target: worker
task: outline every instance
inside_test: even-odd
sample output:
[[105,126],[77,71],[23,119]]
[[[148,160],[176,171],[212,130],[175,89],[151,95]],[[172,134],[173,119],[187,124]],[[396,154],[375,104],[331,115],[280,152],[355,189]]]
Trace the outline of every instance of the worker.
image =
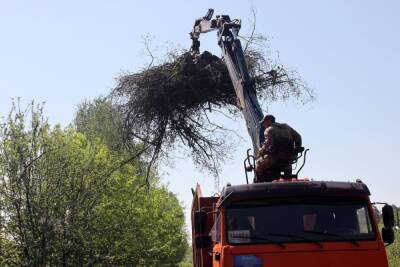
[[269,182],[279,178],[282,171],[286,175],[292,175],[292,165],[297,159],[297,154],[303,151],[301,135],[288,125],[283,123],[276,123],[274,115],[267,115],[259,122],[265,130],[264,133],[265,140],[258,152],[257,156],[255,172],[255,182]]

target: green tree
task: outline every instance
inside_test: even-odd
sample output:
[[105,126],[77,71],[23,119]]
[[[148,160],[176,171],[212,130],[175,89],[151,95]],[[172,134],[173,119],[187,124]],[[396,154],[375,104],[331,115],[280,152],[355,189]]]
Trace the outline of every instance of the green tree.
[[98,97],[91,101],[84,101],[77,106],[77,109],[73,123],[77,131],[85,134],[90,139],[98,138],[102,139],[109,149],[116,151],[120,151],[124,146],[124,139],[122,135],[123,120],[122,116],[108,98],[104,97]]
[[138,161],[127,162],[124,153],[111,152],[104,139],[93,136],[89,138],[71,128],[63,129],[58,126],[51,128],[42,115],[42,108],[32,105],[29,112],[21,111],[16,104],[4,124],[0,128],[0,219],[1,265],[42,266],[46,265],[67,266],[76,266],[97,264],[158,266],[164,264],[174,266],[182,258],[186,248],[186,240],[182,208],[176,197],[154,179],[146,190],[138,190],[144,179]]
[[32,266],[40,266],[48,264],[63,265],[72,265],[86,261],[90,244],[86,246],[88,233],[93,233],[91,219],[97,215],[94,208],[99,202],[99,197],[104,191],[114,161],[106,146],[99,141],[90,143],[83,135],[75,132],[71,129],[63,130],[58,126],[51,130],[48,124],[42,117],[42,108],[31,105],[30,118],[15,105],[6,122],[1,128],[0,151],[1,193],[3,200],[2,212],[4,224],[4,235],[6,239],[13,242],[19,250],[21,265]]
[[156,179],[152,179],[152,183],[149,188],[137,191],[137,185],[132,180],[129,174],[132,172],[132,166],[125,166],[122,170],[117,173],[112,185],[110,195],[105,195],[102,202],[100,215],[96,223],[99,227],[98,231],[103,233],[101,241],[97,250],[108,257],[100,262],[107,262],[111,264],[121,265],[142,266],[176,266],[183,258],[187,248],[187,242],[185,230],[183,211],[176,197],[164,187],[159,185]]
[[[112,253],[118,256],[113,259],[114,263],[128,262],[133,265],[158,266],[163,264],[175,266],[184,256],[187,249],[187,238],[185,232],[184,218],[183,211],[176,197],[160,184],[155,174],[155,169],[151,169],[146,158],[149,155],[142,145],[133,143],[124,139],[122,135],[123,117],[119,112],[116,106],[107,98],[98,97],[92,101],[85,101],[78,106],[74,122],[76,129],[91,138],[99,138],[105,142],[110,150],[120,158],[121,162],[128,163],[118,170],[118,178],[113,179],[112,191],[109,195],[114,196],[118,194],[118,198],[108,199],[103,202],[108,204],[103,207],[106,211],[103,215],[102,222],[110,222],[105,227],[103,232],[112,234],[103,236],[106,240],[103,244],[111,243],[118,239],[119,251],[130,251],[124,254]],[[131,230],[132,235],[120,232],[112,227],[120,227],[121,223],[127,228],[138,227]],[[144,182],[149,183],[147,188],[141,188]],[[102,248],[103,252],[111,248]],[[146,181],[139,179],[146,176]],[[133,181],[131,175],[136,177]],[[148,179],[150,169],[150,179]]]
[[190,246],[187,250],[184,258],[179,265],[179,267],[192,267],[193,265],[193,256],[192,247]]
[[140,173],[140,176],[146,176],[146,180],[143,185],[148,182],[154,171],[151,164],[149,164],[149,157],[150,153],[149,146],[144,146],[143,143],[135,143],[131,140],[127,140],[123,135],[123,124],[125,123],[123,117],[116,106],[112,102],[108,97],[98,97],[91,101],[87,100],[79,104],[73,121],[73,125],[77,131],[84,134],[89,139],[101,139],[107,146],[110,151],[120,157],[125,157],[121,164],[121,165],[129,163],[135,164],[138,168],[136,174]]

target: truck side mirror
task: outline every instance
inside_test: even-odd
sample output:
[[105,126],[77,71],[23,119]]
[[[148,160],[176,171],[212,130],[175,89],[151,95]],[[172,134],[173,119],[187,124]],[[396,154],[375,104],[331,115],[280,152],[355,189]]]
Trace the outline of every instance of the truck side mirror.
[[382,241],[383,239],[384,243],[391,244],[393,243],[395,238],[394,234],[394,230],[392,228],[388,227],[383,227],[382,230]]
[[204,236],[198,236],[195,238],[195,242],[196,248],[198,248],[203,249],[201,248],[206,248],[210,247],[212,243],[211,236],[207,235],[202,235]]
[[385,228],[390,228],[394,227],[394,214],[393,207],[387,204],[385,204],[382,209],[382,213],[383,221]]
[[206,228],[206,224],[207,216],[206,212],[202,211],[195,211],[194,214],[193,220],[195,232],[197,234],[202,234],[205,232]]

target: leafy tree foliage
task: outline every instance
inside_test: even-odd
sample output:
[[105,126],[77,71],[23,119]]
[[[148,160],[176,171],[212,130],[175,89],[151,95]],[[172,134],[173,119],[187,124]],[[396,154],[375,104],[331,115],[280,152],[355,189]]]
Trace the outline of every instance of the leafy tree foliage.
[[179,263],[179,267],[192,267],[193,265],[193,253],[191,245],[187,250],[184,258],[180,264]]
[[58,126],[51,128],[42,115],[42,107],[31,105],[28,111],[22,110],[15,104],[7,119],[0,127],[0,266],[61,266],[108,265],[157,266],[163,265],[175,266],[183,257],[187,246],[182,207],[176,197],[154,179],[148,188],[138,190],[144,179],[138,162],[127,162],[124,153],[118,154],[116,149],[112,154],[106,141],[94,135],[89,138],[84,134],[76,131],[71,127],[64,129]]
[[110,150],[116,151],[120,151],[124,146],[122,134],[123,119],[122,116],[114,105],[112,105],[110,100],[105,97],[98,97],[91,101],[84,101],[78,105],[74,120],[74,125],[78,132],[84,133],[89,139],[100,138],[107,145]]
[[120,111],[110,98],[106,97],[98,97],[91,101],[84,101],[78,105],[73,123],[76,130],[91,139],[101,139],[107,146],[111,153],[116,154],[120,157],[126,157],[119,166],[129,163],[135,164],[137,167],[137,175],[146,177],[143,185],[149,184],[150,176],[154,177],[154,168],[149,163],[149,146],[147,146],[142,143],[136,143],[131,140],[126,140],[123,135],[122,131],[123,127],[123,117]]

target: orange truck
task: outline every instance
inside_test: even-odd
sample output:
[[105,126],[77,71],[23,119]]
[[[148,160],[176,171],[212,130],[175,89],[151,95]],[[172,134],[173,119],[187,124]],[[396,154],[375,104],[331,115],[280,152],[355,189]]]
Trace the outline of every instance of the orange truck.
[[192,207],[192,232],[193,262],[195,267],[220,267],[224,266],[237,267],[324,267],[336,266],[345,267],[384,267],[388,266],[384,243],[391,244],[394,239],[393,227],[394,223],[393,208],[386,204],[382,210],[384,225],[380,234],[369,197],[370,193],[366,185],[360,181],[354,182],[340,182],[302,181],[294,180],[249,184],[232,186],[228,185],[224,188],[220,196],[203,197],[199,186],[195,189]]
[[[304,153],[304,162],[296,174],[284,173],[275,181],[249,184],[247,173],[255,170],[255,156],[249,154],[249,149],[244,164],[247,184],[232,186],[228,184],[219,196],[203,197],[199,186],[193,191],[192,218],[192,234],[193,262],[195,267],[327,267],[331,266],[346,267],[383,267],[388,266],[384,243],[389,244],[394,241],[394,216],[392,207],[386,204],[382,210],[384,226],[380,233],[369,197],[370,193],[366,185],[360,181],[346,182],[300,181],[297,177],[305,162],[306,149]],[[191,51],[194,56],[199,53],[200,42],[199,35],[214,30],[218,31],[218,43],[222,50],[223,57],[229,73],[253,146],[253,152],[257,152],[264,140],[263,129],[259,122],[264,117],[248,72],[244,55],[238,35],[242,22],[238,19],[231,20],[228,15],[214,16],[211,8],[205,16],[195,21],[191,34],[192,44]]]

